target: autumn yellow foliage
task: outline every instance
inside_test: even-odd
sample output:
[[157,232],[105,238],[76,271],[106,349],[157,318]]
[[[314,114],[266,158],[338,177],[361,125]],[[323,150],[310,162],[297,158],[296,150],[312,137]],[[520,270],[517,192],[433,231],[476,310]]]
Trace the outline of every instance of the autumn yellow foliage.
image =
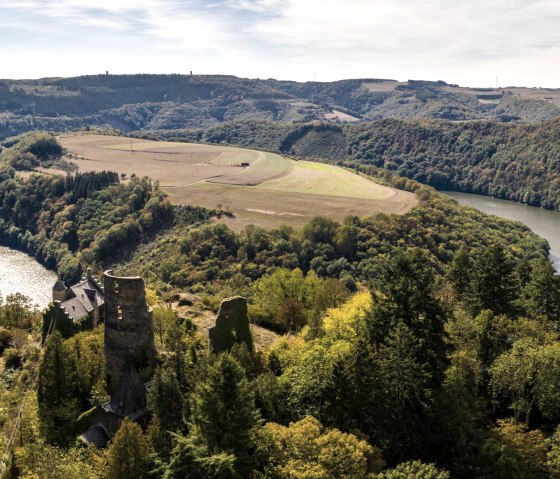
[[342,307],[328,309],[323,321],[323,328],[326,335],[331,341],[342,340],[352,341],[356,339],[358,326],[364,321],[367,315],[371,312],[373,305],[371,293],[367,290],[356,292]]
[[352,434],[344,433],[337,429],[327,429],[314,417],[308,416],[303,419],[286,427],[275,423],[267,423],[263,428],[262,432],[264,441],[269,444],[270,460],[270,468],[281,477],[288,477],[294,479],[365,479],[371,473],[378,472],[385,466],[380,451]]

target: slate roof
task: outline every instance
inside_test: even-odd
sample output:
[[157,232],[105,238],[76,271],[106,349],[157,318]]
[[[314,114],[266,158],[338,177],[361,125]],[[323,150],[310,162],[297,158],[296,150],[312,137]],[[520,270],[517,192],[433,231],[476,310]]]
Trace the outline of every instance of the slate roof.
[[54,285],[52,289],[54,290],[52,291],[66,291],[66,286],[63,281],[62,282],[59,278]]
[[74,294],[82,303],[85,309],[90,312],[104,304],[104,298],[96,283],[89,279],[85,279],[70,288]]
[[61,303],[65,310],[74,322],[78,321],[87,316],[88,316],[88,312],[82,303],[79,298],[75,297]]
[[[61,305],[73,320],[75,322],[80,320],[96,309],[104,305],[104,296],[98,285],[87,277],[75,285],[71,286],[68,295],[74,296],[61,303]],[[54,285],[57,287],[58,282]]]
[[102,423],[97,423],[85,432],[79,436],[80,438],[87,443],[92,444],[99,448],[105,448],[110,440],[110,436],[105,428]]

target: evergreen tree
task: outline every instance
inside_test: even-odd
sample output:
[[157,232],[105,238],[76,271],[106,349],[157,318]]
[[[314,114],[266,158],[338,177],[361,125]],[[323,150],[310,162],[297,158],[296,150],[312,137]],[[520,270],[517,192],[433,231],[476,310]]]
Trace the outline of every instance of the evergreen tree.
[[472,313],[476,315],[487,308],[497,314],[502,314],[511,315],[515,314],[515,309],[514,305],[516,286],[513,263],[502,246],[494,244],[482,252],[475,263],[473,270],[474,271],[467,302]]
[[522,305],[528,316],[536,318],[543,318],[558,324],[560,320],[560,277],[555,274],[555,270],[550,261],[546,258],[542,258],[537,260],[533,263],[528,282],[524,285],[522,292]]
[[47,340],[43,359],[39,370],[38,383],[38,400],[40,428],[42,434],[48,443],[55,444],[67,444],[74,436],[75,423],[78,413],[78,404],[76,364],[70,350],[64,343],[60,333],[56,330]]
[[175,376],[182,391],[186,393],[190,387],[190,378],[192,375],[189,370],[193,361],[196,360],[196,355],[192,348],[193,344],[189,337],[184,324],[176,319],[170,322],[165,332],[164,339],[165,346],[170,355],[168,361],[168,366],[174,369]]
[[229,353],[224,353],[210,361],[190,397],[190,405],[192,413],[188,437],[178,436],[165,477],[169,479],[188,478],[248,478],[258,463],[255,452],[254,432],[259,423],[259,415],[255,408],[254,395],[249,382],[238,362]]
[[373,425],[377,433],[372,437],[382,437],[388,457],[401,460],[410,457],[417,457],[422,446],[422,442],[428,441],[428,434],[423,425],[428,425],[433,392],[429,387],[430,376],[428,366],[419,361],[421,344],[408,327],[402,321],[390,333],[385,343],[380,346],[377,357],[377,363],[379,382],[378,387],[383,393],[378,396],[383,412],[376,418],[378,423]]
[[379,411],[379,382],[375,351],[375,347],[371,342],[367,329],[361,327],[357,332],[357,339],[348,357],[342,357],[336,362],[323,406],[323,413],[322,418],[326,424],[332,425],[344,430],[359,429],[367,433],[371,431]]
[[149,463],[149,449],[148,442],[139,425],[125,418],[110,444],[107,452],[108,470],[108,479],[143,479],[148,477]]
[[469,289],[472,272],[472,261],[468,252],[465,248],[461,248],[454,256],[452,261],[447,271],[446,276],[451,283],[458,299],[462,300]]
[[447,348],[445,340],[444,325],[445,316],[443,308],[435,294],[435,273],[426,254],[422,250],[414,249],[397,255],[386,265],[375,282],[373,291],[375,307],[369,324],[370,336],[377,345],[382,343],[401,320],[419,341],[418,360],[420,364],[427,364],[431,379],[431,387],[438,387],[443,380],[444,371],[447,364]]
[[42,337],[44,341],[49,333],[53,330],[58,330],[64,338],[69,338],[74,334],[75,330],[72,319],[61,309],[56,307],[51,303],[43,313],[42,330]]
[[162,435],[162,440],[164,447],[163,451],[166,457],[169,453],[171,448],[171,437],[170,433],[180,431],[183,426],[183,421],[184,399],[178,382],[173,370],[166,368],[159,367],[155,372],[149,394],[148,403],[154,416],[158,418],[158,425]]

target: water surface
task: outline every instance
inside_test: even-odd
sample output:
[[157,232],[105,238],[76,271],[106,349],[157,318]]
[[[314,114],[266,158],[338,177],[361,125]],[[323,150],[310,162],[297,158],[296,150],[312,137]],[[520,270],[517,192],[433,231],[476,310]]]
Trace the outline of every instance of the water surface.
[[0,293],[4,299],[10,294],[18,292],[22,293],[31,298],[33,303],[38,305],[41,309],[47,306],[52,297],[52,287],[57,278],[55,273],[46,269],[33,258],[27,254],[5,247],[0,246]]
[[557,271],[560,271],[560,213],[526,205],[506,200],[497,199],[485,196],[465,193],[451,192],[444,192],[448,195],[454,198],[461,204],[471,206],[485,213],[502,217],[507,219],[520,221],[525,224],[534,232],[547,240],[550,246],[551,258],[556,267]]

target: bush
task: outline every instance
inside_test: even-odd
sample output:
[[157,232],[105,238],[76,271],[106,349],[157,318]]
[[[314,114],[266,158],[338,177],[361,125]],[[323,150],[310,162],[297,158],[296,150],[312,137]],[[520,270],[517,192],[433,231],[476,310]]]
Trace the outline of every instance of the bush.
[[21,368],[23,361],[23,356],[20,350],[14,348],[10,348],[5,350],[4,354],[5,362],[5,369],[17,369]]
[[3,354],[6,349],[10,346],[12,340],[12,336],[11,331],[5,328],[0,328],[0,354]]

